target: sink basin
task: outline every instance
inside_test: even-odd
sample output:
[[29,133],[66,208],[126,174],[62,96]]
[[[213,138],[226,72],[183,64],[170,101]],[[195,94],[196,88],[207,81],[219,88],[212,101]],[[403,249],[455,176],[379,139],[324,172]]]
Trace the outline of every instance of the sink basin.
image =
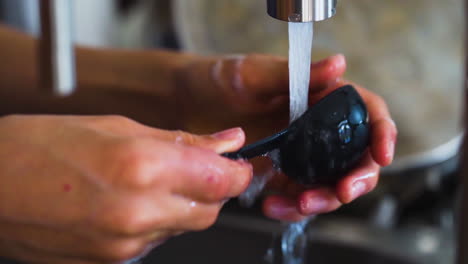
[[[452,232],[448,232],[428,227],[414,226],[393,230],[377,228],[361,221],[339,218],[321,217],[309,225],[306,232],[308,241],[307,256],[302,264],[448,264],[454,263],[454,245]],[[280,238],[285,226],[277,222],[253,216],[246,216],[222,214],[215,226],[203,232],[191,233],[174,238],[156,249],[142,260],[138,264],[253,264],[288,264],[281,261]],[[6,264],[15,262],[2,262]]]
[[[354,223],[348,220],[333,220],[324,218],[312,223],[307,230],[308,238],[307,257],[303,263],[324,264],[442,264],[453,263],[452,244],[444,239],[442,234],[432,229],[420,229],[412,227],[411,229],[397,231],[381,230],[362,223]],[[192,263],[215,264],[260,264],[264,263],[275,264],[282,264],[279,241],[284,225],[264,219],[260,220],[256,218],[223,215],[214,227],[204,232],[187,234],[169,241],[164,245],[155,250],[143,260],[143,264],[161,263],[182,264]],[[273,247],[273,261],[266,261],[266,252]]]
[[[156,250],[143,261],[144,264],[159,263],[184,264],[190,263],[211,264],[237,264],[241,263],[246,264],[255,264],[268,263],[265,259],[266,253],[273,240],[272,236],[259,236],[255,237],[250,234],[228,229],[216,227],[202,233],[190,234],[174,239]],[[344,263],[351,264],[418,264],[411,261],[362,248],[319,241],[312,241],[308,247],[308,255],[304,264],[308,263],[319,264],[340,264]],[[282,263],[276,259],[273,263]]]

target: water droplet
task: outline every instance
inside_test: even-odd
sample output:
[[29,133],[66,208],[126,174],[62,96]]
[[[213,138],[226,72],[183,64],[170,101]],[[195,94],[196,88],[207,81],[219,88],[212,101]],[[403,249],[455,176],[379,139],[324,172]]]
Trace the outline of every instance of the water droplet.
[[266,172],[262,174],[254,175],[254,176],[251,182],[246,191],[239,196],[239,201],[242,206],[247,207],[252,207],[254,204],[256,200],[263,190],[267,182],[275,175],[276,171],[274,168],[272,168]]
[[182,144],[183,142],[183,138],[181,136],[177,136],[175,140],[175,143],[178,144]]
[[280,151],[281,150],[277,149],[272,151],[268,153],[267,152],[267,156],[272,160],[273,165],[273,169],[274,169],[279,172],[281,171],[281,164],[280,155]]
[[273,264],[274,262],[274,247],[273,249],[272,247],[268,249],[264,257],[265,262],[270,263],[268,264]]

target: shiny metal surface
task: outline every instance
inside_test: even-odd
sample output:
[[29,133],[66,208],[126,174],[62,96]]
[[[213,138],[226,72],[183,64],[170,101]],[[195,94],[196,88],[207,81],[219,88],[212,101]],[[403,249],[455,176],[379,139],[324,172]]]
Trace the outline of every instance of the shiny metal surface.
[[382,168],[382,172],[389,174],[394,174],[399,173],[406,170],[412,169],[412,170],[416,169],[427,168],[435,164],[440,164],[446,162],[455,157],[459,154],[460,148],[462,144],[465,133],[461,131],[461,133],[446,143],[432,149],[426,151],[413,154],[407,155],[403,158],[397,158],[392,165],[388,167]]
[[268,14],[274,18],[285,21],[290,22],[304,22],[321,21],[329,18],[336,14],[336,10],[337,0],[267,0],[267,6]]
[[73,39],[72,0],[40,0],[41,27],[40,56],[41,87],[47,90],[51,90],[55,95],[64,96],[71,94],[74,90],[76,85],[75,59]]

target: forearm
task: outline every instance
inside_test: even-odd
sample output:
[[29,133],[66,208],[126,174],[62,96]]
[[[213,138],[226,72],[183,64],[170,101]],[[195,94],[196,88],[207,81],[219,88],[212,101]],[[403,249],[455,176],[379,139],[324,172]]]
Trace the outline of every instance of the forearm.
[[[77,60],[78,89],[74,95],[66,98],[56,98],[41,91],[39,87],[37,40],[29,36],[0,25],[0,57],[4,60],[0,65],[0,114],[21,113],[95,114],[119,114],[131,117],[148,124],[169,128],[178,128],[179,124],[173,121],[176,117],[167,114],[176,112],[174,97],[176,87],[174,83],[176,71],[192,60],[192,55],[163,51],[137,51],[93,49],[81,47],[76,48]],[[156,113],[167,113],[163,116]]]

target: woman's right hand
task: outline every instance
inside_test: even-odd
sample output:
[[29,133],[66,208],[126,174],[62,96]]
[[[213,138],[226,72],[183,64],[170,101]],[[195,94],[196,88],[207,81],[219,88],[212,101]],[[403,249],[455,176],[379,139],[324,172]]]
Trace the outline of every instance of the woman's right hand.
[[33,116],[9,116],[0,119],[0,256],[27,262],[52,264],[59,263],[75,264],[118,263],[143,255],[155,246],[171,236],[187,231],[205,229],[213,224],[224,202],[228,199],[239,195],[248,185],[252,176],[252,169],[249,163],[232,161],[221,157],[219,153],[235,151],[244,144],[245,137],[242,129],[234,129],[208,136],[198,136],[178,131],[174,132],[155,129],[144,126],[123,117]]

